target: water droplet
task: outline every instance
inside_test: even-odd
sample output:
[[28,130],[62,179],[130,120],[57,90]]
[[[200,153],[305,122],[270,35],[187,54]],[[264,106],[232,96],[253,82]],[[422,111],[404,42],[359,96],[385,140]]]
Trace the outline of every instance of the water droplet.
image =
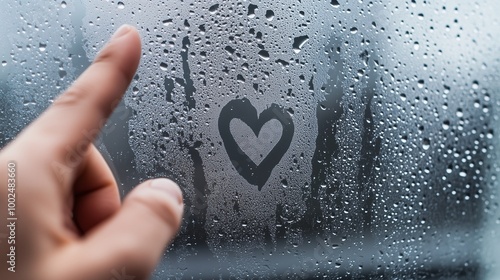
[[422,144],[422,146],[424,150],[428,150],[430,147],[430,140],[428,138],[424,138]]
[[267,10],[266,13],[266,15],[265,15],[267,19],[267,20],[272,21],[274,17],[274,12],[271,10]]
[[451,174],[453,171],[452,167],[451,166],[447,167],[446,172],[446,173]]
[[59,70],[58,72],[60,79],[63,79],[67,74],[68,73],[64,70]]
[[247,14],[249,18],[254,18],[255,16],[255,12],[257,8],[257,5],[251,4],[248,7],[248,14]]
[[268,51],[264,50],[260,50],[262,51],[259,51],[258,55],[263,59],[265,60],[269,60],[270,56]]
[[419,46],[420,48],[419,43],[419,42],[414,42],[414,50],[419,50]]
[[209,12],[214,13],[215,13],[218,8],[219,8],[219,4],[215,4],[213,5],[209,8]]
[[2,66],[7,66],[7,60],[6,62],[5,60],[1,62]]
[[118,5],[118,9],[124,9],[125,8],[125,4],[122,2],[118,2],[117,5]]
[[306,34],[305,36],[301,36],[294,38],[294,42],[292,46],[295,53],[299,53],[301,50],[303,46],[309,39],[309,38]]
[[359,30],[355,27],[352,27],[350,30],[350,31],[352,34],[356,34],[358,31]]
[[486,137],[489,139],[492,139],[494,134],[494,132],[491,128],[487,133]]
[[281,181],[282,185],[283,188],[287,188],[288,187],[288,183],[286,179],[284,179]]
[[337,0],[331,0],[331,4],[334,8],[338,8],[340,5]]
[[450,126],[450,122],[449,120],[445,120],[445,122],[444,120],[442,126],[444,130],[448,130]]
[[229,55],[234,54],[234,53],[236,50],[230,46],[226,46],[225,49],[228,53]]
[[166,19],[162,21],[162,22],[164,26],[168,26],[168,25],[172,24],[173,20],[171,19]]
[[64,8],[66,8],[67,7],[67,3],[64,1],[61,2],[61,7]]
[[168,69],[168,65],[166,63],[162,62],[160,64],[160,69],[163,71],[167,71]]
[[46,50],[47,44],[43,43],[39,43],[39,47],[40,51],[44,52]]
[[424,80],[423,81],[422,79],[418,81],[418,86],[417,84],[418,88],[423,88],[425,83]]

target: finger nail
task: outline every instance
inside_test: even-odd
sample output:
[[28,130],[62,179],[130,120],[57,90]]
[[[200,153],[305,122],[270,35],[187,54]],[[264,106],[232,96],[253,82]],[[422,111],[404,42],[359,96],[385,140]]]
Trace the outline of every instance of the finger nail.
[[158,178],[160,179],[155,179],[151,181],[150,186],[153,188],[165,191],[166,192],[176,199],[179,203],[180,204],[183,202],[182,193],[179,187],[176,183],[171,180],[164,178]]
[[117,29],[111,38],[111,40],[114,40],[120,37],[121,37],[127,33],[131,30],[131,26],[130,26],[126,24],[123,25]]

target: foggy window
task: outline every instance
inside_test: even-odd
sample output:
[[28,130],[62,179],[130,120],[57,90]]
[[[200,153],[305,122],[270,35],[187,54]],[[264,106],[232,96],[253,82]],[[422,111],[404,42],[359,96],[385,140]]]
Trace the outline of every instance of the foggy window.
[[141,65],[126,95],[96,144],[112,165],[124,195],[137,183],[150,177],[167,176],[179,183],[185,195],[185,214],[181,232],[153,274],[153,279],[178,278],[325,278],[329,279],[358,278],[498,279],[499,275],[500,215],[498,207],[500,71],[500,5],[496,0],[472,1],[339,1],[331,0],[165,1],[90,0],[74,1],[3,1],[0,13],[2,36],[0,43],[0,141],[4,146],[25,126],[40,114],[87,66],[117,27],[126,22],[138,27],[143,43]]

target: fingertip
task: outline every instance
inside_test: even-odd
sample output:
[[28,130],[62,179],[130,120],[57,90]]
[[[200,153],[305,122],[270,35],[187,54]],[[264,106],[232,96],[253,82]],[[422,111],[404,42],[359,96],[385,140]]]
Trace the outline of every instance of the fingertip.
[[93,62],[93,64],[112,62],[115,67],[118,67],[125,76],[127,84],[131,81],[139,65],[141,53],[141,39],[139,33],[135,27],[125,24],[118,28],[103,48],[97,55]]
[[113,35],[112,34],[111,40],[114,40],[120,38],[120,37],[125,35],[133,29],[133,27],[127,24],[124,24],[117,29]]
[[132,25],[124,24],[117,29],[110,39],[110,43],[117,42],[120,44],[125,44],[121,47],[133,47],[135,52],[134,55],[140,58],[141,48],[141,38],[139,33],[137,29]]
[[181,190],[179,186],[173,181],[169,179],[165,178],[158,178],[150,181],[150,187],[156,189],[164,191],[170,195],[175,199],[177,200],[179,204],[183,204],[183,195]]
[[160,178],[161,179],[150,180],[141,184],[131,191],[131,192],[125,199],[123,203],[124,207],[136,207],[146,206],[154,215],[149,218],[158,218],[166,225],[175,231],[179,229],[184,211],[184,207],[181,190],[174,182],[168,179]]
[[132,38],[140,43],[140,36],[138,31],[134,26],[127,24],[123,24],[118,28],[110,38],[109,42],[112,42],[120,40],[128,37]]

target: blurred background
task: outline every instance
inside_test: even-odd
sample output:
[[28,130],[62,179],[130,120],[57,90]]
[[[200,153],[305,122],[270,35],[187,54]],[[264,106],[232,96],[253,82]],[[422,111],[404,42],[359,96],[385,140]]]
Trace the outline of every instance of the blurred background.
[[184,191],[186,207],[182,229],[153,274],[152,279],[182,278],[403,279],[499,279],[500,217],[498,206],[499,143],[500,67],[500,4],[496,1],[325,1],[252,0],[248,1],[132,1],[95,0],[1,1],[0,24],[0,145],[4,146],[51,103],[89,64],[116,28],[125,23],[135,25],[142,35],[143,53],[140,67],[128,91],[96,143],[115,173],[124,197],[139,181],[163,175],[176,180]]

